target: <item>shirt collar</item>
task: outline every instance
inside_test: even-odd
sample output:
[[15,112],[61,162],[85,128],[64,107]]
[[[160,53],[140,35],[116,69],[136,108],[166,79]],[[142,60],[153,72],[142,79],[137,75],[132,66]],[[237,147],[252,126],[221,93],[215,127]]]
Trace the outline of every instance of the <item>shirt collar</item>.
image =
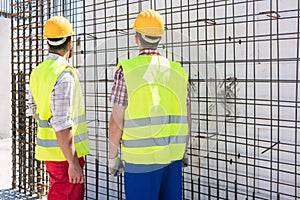
[[161,55],[161,54],[156,48],[155,50],[151,49],[144,49],[140,51],[139,54],[140,55]]
[[53,53],[49,53],[47,57],[47,59],[52,60],[59,60],[65,63],[68,63],[68,61],[63,57],[58,54]]

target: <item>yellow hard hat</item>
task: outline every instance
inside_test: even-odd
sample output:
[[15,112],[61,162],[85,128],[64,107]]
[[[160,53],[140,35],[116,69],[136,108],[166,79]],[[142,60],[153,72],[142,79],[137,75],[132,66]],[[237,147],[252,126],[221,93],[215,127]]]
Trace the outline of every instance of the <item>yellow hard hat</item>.
[[133,29],[137,32],[138,32],[144,35],[151,36],[160,36],[164,35],[164,22],[160,14],[154,10],[148,9],[144,10],[142,10],[136,18],[136,19],[133,25]]
[[61,16],[54,16],[47,20],[45,25],[44,28],[44,37],[49,38],[60,38],[69,36],[74,35],[74,31],[73,31],[71,23],[65,17]]

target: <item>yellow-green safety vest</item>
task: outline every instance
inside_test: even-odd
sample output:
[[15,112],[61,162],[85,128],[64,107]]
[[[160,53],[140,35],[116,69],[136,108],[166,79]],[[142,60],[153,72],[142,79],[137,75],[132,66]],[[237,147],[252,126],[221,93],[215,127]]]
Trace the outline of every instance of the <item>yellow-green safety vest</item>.
[[65,161],[66,159],[57,141],[56,134],[49,122],[52,115],[50,107],[51,99],[51,95],[57,80],[63,71],[67,70],[73,75],[75,83],[74,92],[71,115],[70,116],[74,123],[72,127],[72,131],[74,138],[75,147],[78,158],[89,154],[89,146],[88,133],[85,115],[85,112],[80,85],[75,69],[63,61],[47,59],[33,70],[30,77],[30,88],[36,104],[36,113],[38,117],[38,125],[36,145],[36,159],[46,161]]
[[117,69],[122,66],[128,94],[128,105],[125,112],[121,146],[122,150],[122,157],[126,162],[136,164],[167,164],[173,161],[182,159],[184,154],[188,132],[187,108],[186,107],[187,91],[188,75],[179,63],[171,61],[162,56],[154,55],[141,55],[131,59],[122,61],[117,64]]

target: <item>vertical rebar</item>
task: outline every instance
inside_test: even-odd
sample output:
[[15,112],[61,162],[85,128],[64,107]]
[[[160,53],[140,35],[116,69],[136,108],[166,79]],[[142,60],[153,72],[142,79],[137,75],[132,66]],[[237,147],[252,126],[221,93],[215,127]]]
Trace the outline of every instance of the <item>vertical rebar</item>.
[[[246,3],[246,19],[245,24],[246,22],[245,39],[245,45],[246,43],[245,52],[245,96],[245,113],[248,113],[248,89],[249,84],[248,80],[249,72],[248,74],[249,66],[248,56],[249,50],[249,10],[250,8],[248,0]],[[245,115],[245,129],[244,127],[246,140],[245,145],[246,145],[245,156],[245,164],[246,168],[245,172],[246,180],[246,199],[250,196],[249,191],[249,185],[250,179],[248,175],[249,171],[249,164],[248,166],[249,160],[249,146],[248,127],[248,117],[249,116]]]
[[[229,166],[228,168],[229,163],[228,152],[228,146],[227,128],[228,130],[227,123],[226,109],[227,107],[227,99],[224,99],[225,103],[225,113],[224,130],[224,134],[225,134],[224,138],[224,142],[225,148],[224,147],[225,159],[225,168],[226,172],[225,177],[226,177],[224,181],[225,181],[225,189],[226,194],[225,196],[227,200],[229,198],[228,187],[229,178],[228,177],[228,172]],[[229,41],[231,40],[227,33],[228,27],[228,19],[227,21],[228,15],[228,4],[226,0],[224,7],[225,7],[224,15],[225,17],[225,28],[224,32],[225,38],[224,47],[225,45],[224,52],[224,77],[223,77],[225,82],[224,83],[226,86],[226,82],[227,66],[228,66],[227,63],[227,39],[228,37]]]
[[[11,104],[11,112],[12,112],[11,116],[12,120],[11,124],[12,132],[12,187],[14,190],[17,186],[17,182],[16,180],[17,174],[17,160],[16,162],[17,154],[17,145],[16,120],[16,96],[16,76],[14,72],[16,66],[12,63],[11,68],[11,99],[12,97]],[[14,44],[15,46],[13,28],[11,28],[11,38],[12,38],[11,43],[11,47],[13,50]],[[13,4],[14,4],[14,0],[10,0],[11,8],[11,13],[14,13],[14,9]],[[15,53],[16,52],[12,51],[11,56],[11,60],[13,63],[14,59]],[[11,17],[11,27],[14,27],[14,17]]]
[[252,39],[253,50],[252,54],[253,54],[253,78],[253,118],[254,122],[253,129],[253,143],[254,143],[253,147],[254,151],[253,156],[254,163],[253,164],[253,189],[252,196],[253,194],[253,199],[255,198],[256,188],[256,170],[257,162],[256,158],[257,150],[257,138],[256,119],[256,75],[255,71],[256,73],[255,67],[256,69],[256,47],[257,49],[256,40],[256,22],[255,24],[256,18],[255,20],[256,14],[255,16],[256,8],[256,3],[254,0],[252,8],[253,15],[252,16],[253,25],[252,23],[252,31],[253,41]]
[[[300,80],[299,76],[299,72],[300,46],[300,2],[298,1],[297,21],[297,39],[296,54],[297,58],[296,63],[296,76],[295,99],[295,135],[294,152],[297,152],[300,150],[298,148],[297,150],[298,141],[300,136],[298,131],[299,127],[299,109],[298,111],[300,98],[299,91],[299,84]],[[300,172],[299,167],[298,169],[299,163],[299,158],[296,153],[295,154],[294,170],[295,178],[294,183],[295,189],[294,191],[295,195],[295,199],[300,198],[299,184]]]

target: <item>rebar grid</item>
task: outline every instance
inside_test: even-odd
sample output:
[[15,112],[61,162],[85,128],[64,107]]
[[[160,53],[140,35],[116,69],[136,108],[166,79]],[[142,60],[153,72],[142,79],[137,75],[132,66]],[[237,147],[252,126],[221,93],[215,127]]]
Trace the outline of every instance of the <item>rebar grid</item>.
[[[25,113],[25,106],[29,75],[32,69],[43,59],[47,52],[42,40],[42,25],[51,15],[65,15],[73,24],[76,34],[73,39],[76,50],[71,62],[79,70],[85,97],[88,125],[91,143],[91,153],[86,160],[86,199],[125,199],[122,176],[117,178],[109,176],[107,164],[107,152],[108,120],[111,109],[109,101],[115,67],[119,60],[126,59],[137,55],[138,49],[134,41],[134,33],[131,27],[134,19],[141,9],[154,8],[163,15],[166,25],[166,33],[159,47],[162,53],[171,59],[180,62],[189,74],[192,92],[192,136],[189,149],[190,166],[184,169],[184,199],[300,199],[300,175],[299,154],[300,150],[299,105],[299,63],[300,1],[264,0],[237,0],[227,1],[221,0],[147,1],[112,0],[108,1],[50,0],[48,1],[12,1],[12,45],[12,64],[13,154],[14,187],[18,186],[22,191],[43,194],[37,190],[37,184],[46,185],[47,179],[41,164],[33,160],[35,124]],[[34,173],[32,179],[25,178]],[[28,169],[34,169],[32,173],[28,173]],[[34,177],[41,177],[39,181]]]
[[41,162],[35,160],[35,148],[36,124],[33,118],[26,115],[26,107],[29,79],[30,74],[33,68],[41,62],[46,52],[43,49],[42,31],[43,27],[44,9],[48,7],[49,2],[45,1],[17,1],[11,0],[11,22],[12,26],[11,31],[11,42],[12,48],[11,53],[12,67],[11,71],[12,83],[12,137],[12,166],[13,176],[12,187],[13,189],[18,188],[20,193],[21,192],[31,196],[36,196],[39,198],[46,194],[48,186],[48,181],[46,172]]

